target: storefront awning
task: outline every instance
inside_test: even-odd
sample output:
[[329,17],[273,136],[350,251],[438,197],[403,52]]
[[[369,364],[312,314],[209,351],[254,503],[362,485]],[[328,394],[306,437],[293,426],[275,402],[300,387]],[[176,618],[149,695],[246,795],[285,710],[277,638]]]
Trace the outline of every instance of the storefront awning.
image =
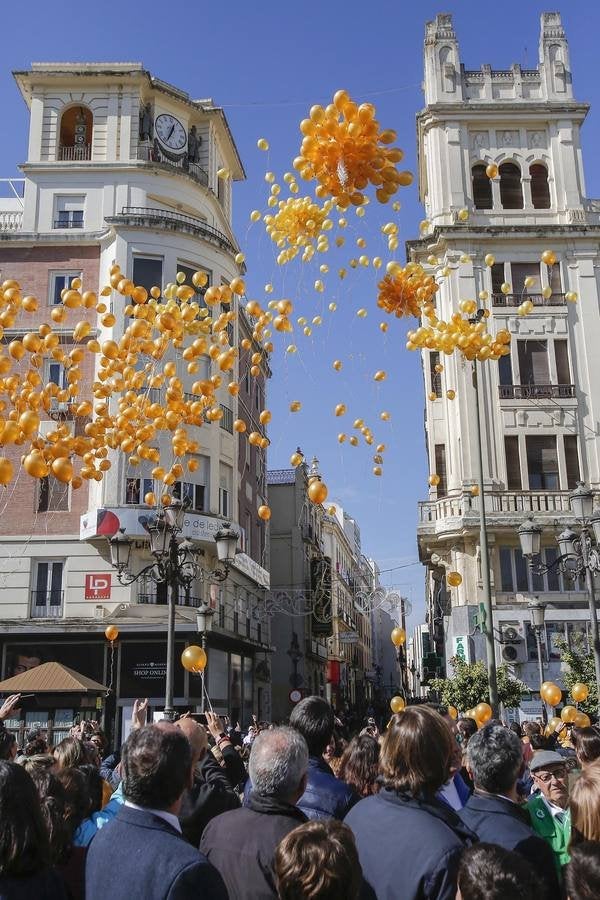
[[107,687],[57,662],[47,662],[0,682],[0,693],[90,693],[97,694],[107,692]]

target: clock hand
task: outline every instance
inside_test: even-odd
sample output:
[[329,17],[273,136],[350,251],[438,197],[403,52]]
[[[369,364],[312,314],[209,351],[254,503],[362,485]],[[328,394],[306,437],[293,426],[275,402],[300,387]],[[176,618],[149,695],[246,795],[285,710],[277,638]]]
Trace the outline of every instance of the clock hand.
[[168,135],[166,140],[169,141],[175,129],[175,125],[174,123]]

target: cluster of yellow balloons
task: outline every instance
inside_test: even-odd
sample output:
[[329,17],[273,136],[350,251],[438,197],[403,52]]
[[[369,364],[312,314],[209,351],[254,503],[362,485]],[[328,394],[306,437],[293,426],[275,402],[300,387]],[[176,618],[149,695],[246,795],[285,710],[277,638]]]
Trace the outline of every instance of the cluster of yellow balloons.
[[190,645],[184,649],[181,655],[181,663],[184,669],[193,674],[198,674],[204,671],[207,663],[207,657],[206,653],[202,647],[195,645]]
[[278,202],[278,211],[273,215],[268,214],[263,217],[267,233],[280,250],[276,261],[281,265],[295,258],[303,247],[302,262],[309,262],[316,250],[323,252],[328,250],[327,232],[333,227],[333,222],[328,216],[334,204],[332,200],[328,200],[321,206],[307,196],[300,198],[289,198]]
[[495,336],[487,332],[488,309],[481,320],[475,320],[474,314],[477,309],[477,303],[473,300],[463,300],[460,304],[460,311],[452,314],[449,322],[439,319],[432,304],[426,304],[423,308],[423,314],[428,324],[408,332],[406,346],[408,350],[426,349],[438,351],[450,356],[456,351],[461,352],[467,360],[496,360],[510,353],[511,333],[505,329],[500,329]]
[[403,158],[402,150],[388,146],[396,140],[396,132],[392,130],[381,130],[375,116],[375,108],[371,103],[355,104],[345,90],[338,90],[333,98],[333,102],[324,108],[318,105],[312,107],[307,118],[300,123],[300,131],[304,135],[299,155],[294,161],[293,166],[304,180],[317,179],[316,195],[322,198],[333,197],[340,208],[345,209],[350,205],[361,206],[365,200],[364,191],[370,183],[375,186],[377,199],[384,204],[397,192],[399,186],[411,184],[412,173],[399,171],[397,165]]
[[403,267],[394,261],[387,264],[387,274],[378,285],[377,305],[387,313],[400,317],[411,315],[417,317],[421,315],[425,304],[431,304],[439,287],[433,276],[426,273],[424,269],[420,264],[412,262]]

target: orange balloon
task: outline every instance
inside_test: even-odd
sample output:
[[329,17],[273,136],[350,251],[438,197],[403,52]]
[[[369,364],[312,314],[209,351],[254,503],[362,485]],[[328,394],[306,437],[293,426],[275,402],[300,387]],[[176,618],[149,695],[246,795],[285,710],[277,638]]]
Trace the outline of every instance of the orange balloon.
[[568,723],[574,723],[578,715],[578,711],[574,706],[568,705],[562,708],[561,714],[561,718],[563,722]]
[[391,640],[394,646],[398,647],[404,645],[406,640],[406,633],[404,629],[400,627],[395,627],[391,633]]
[[478,704],[474,711],[475,713],[476,720],[484,724],[489,721],[492,717],[492,708],[487,702],[483,702]]
[[315,479],[308,485],[308,496],[311,501],[316,504],[320,504],[324,503],[328,495],[328,489],[324,482],[319,479]]
[[405,701],[403,697],[397,695],[391,698],[390,707],[393,713],[399,713],[404,710],[406,705]]
[[261,505],[258,509],[258,515],[260,519],[264,521],[268,521],[271,517],[271,509],[266,505]]
[[194,673],[199,673],[203,671],[207,662],[207,657],[203,648],[196,645],[190,645],[183,650],[181,657],[181,662],[183,667],[188,671]]
[[570,692],[572,697],[575,702],[583,702],[587,699],[589,692],[589,687],[584,683],[579,682],[572,685],[571,692]]
[[114,625],[110,625],[106,627],[104,634],[107,640],[111,642],[111,643],[115,641],[119,635],[119,629]]

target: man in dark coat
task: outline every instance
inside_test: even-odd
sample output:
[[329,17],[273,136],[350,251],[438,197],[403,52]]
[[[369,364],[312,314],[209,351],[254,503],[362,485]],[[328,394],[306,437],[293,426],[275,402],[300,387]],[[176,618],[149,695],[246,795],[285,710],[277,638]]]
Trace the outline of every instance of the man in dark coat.
[[307,743],[309,754],[308,772],[306,789],[297,805],[309,819],[337,818],[341,820],[358,800],[358,795],[344,782],[337,778],[323,758],[323,753],[332,739],[334,728],[334,713],[330,704],[322,698],[315,696],[309,696],[301,701],[294,707],[290,719],[290,726],[300,733]]
[[521,741],[514,732],[501,726],[489,724],[471,737],[467,750],[467,765],[476,789],[459,814],[466,825],[476,833],[480,841],[494,843],[523,855],[536,871],[545,886],[549,900],[561,896],[551,849],[545,841],[536,835],[532,828],[527,810],[518,804],[517,783],[524,769],[524,765]]
[[86,864],[86,900],[135,900],[139,898],[145,900],[227,900],[227,892],[219,875],[203,856],[183,838],[177,817],[183,792],[191,781],[192,752],[187,738],[173,725],[162,723],[133,730],[124,746],[122,760],[124,805],[115,818],[97,833],[89,847]]
[[308,759],[308,751],[305,740],[292,728],[280,727],[261,732],[253,743],[249,763],[249,772],[253,788],[244,808],[224,813],[211,821],[205,828],[200,846],[201,851],[220,873],[226,885],[230,900],[271,900],[277,896],[272,867],[275,850],[282,839],[293,829],[308,820],[296,805],[305,788]]

